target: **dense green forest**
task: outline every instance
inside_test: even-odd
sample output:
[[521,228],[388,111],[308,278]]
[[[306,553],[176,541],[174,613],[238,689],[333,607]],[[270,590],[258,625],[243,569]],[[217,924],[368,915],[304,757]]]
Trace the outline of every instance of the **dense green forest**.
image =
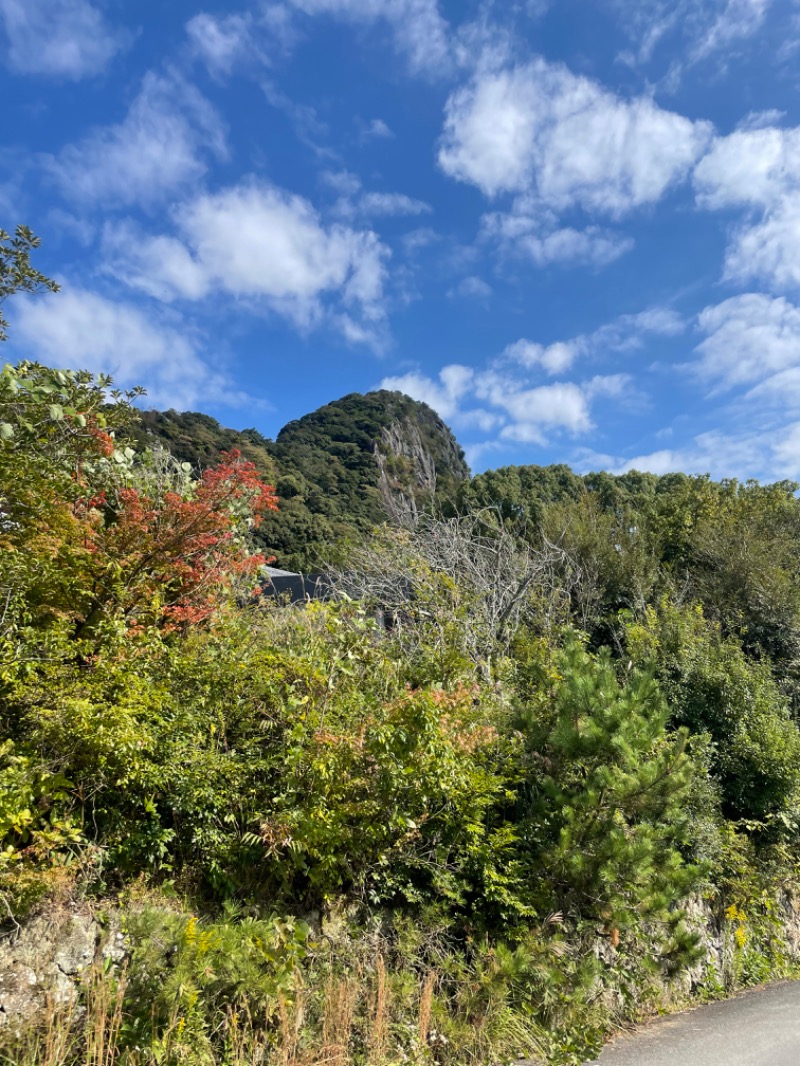
[[[656,1010],[795,972],[777,901],[795,885],[800,815],[800,505],[795,484],[743,484],[677,475],[578,476],[564,466],[507,468],[469,479],[436,416],[389,393],[349,397],[287,427],[273,444],[251,431],[235,435],[202,416],[140,414],[138,394],[115,393],[105,377],[23,363],[0,370],[0,924],[12,939],[37,914],[84,907],[122,930],[125,958],[87,970],[78,993],[0,1028],[0,1056],[5,1062],[54,1066],[324,1066],[494,1066],[523,1056],[555,1065],[584,1062],[614,1029]],[[292,609],[261,597],[257,544],[298,497],[315,523],[325,513],[339,554],[332,600]],[[442,459],[441,481],[412,524],[386,522],[377,488],[375,446],[386,427],[422,417],[414,436]],[[297,546],[286,523],[284,552],[301,557],[312,541],[299,509]],[[23,233],[14,276],[34,278]],[[720,952],[710,957],[702,940],[712,917]]]
[[[381,492],[376,452],[382,456],[390,478],[387,493],[404,492],[412,495],[422,510],[430,510],[435,501],[452,499],[468,472],[463,453],[451,433],[431,408],[400,393],[381,391],[365,395],[351,394],[285,426],[273,442],[253,430],[231,431],[204,414],[146,411],[128,433],[141,449],[159,441],[177,458],[191,463],[197,472],[219,460],[221,455],[235,447],[274,483],[280,503],[279,510],[267,517],[255,534],[255,543],[267,554],[274,555],[278,566],[310,572],[318,570],[341,556],[348,545],[387,518],[386,498]],[[433,484],[417,482],[414,450],[429,460],[434,472]],[[393,428],[408,454],[399,453],[385,433]]]

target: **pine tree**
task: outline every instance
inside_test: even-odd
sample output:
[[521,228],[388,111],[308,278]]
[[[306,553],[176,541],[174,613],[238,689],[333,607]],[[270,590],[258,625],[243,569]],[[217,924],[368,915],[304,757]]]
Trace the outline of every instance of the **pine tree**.
[[693,947],[673,903],[688,894],[699,872],[685,862],[680,849],[690,833],[686,812],[693,766],[686,752],[686,733],[667,733],[668,709],[652,677],[635,671],[620,684],[610,654],[590,655],[577,645],[564,652],[552,706],[531,729],[533,771],[528,819],[531,872],[540,884],[539,907],[561,912],[571,924],[594,923],[614,941],[644,921],[661,922],[671,937],[670,952]]

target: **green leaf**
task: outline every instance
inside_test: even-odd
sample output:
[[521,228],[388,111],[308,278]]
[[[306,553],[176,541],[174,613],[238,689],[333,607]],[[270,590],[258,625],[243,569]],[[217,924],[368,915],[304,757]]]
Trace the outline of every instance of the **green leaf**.
[[0,425],[0,439],[5,440],[13,439],[14,435],[14,429],[12,425],[6,422],[2,422]]

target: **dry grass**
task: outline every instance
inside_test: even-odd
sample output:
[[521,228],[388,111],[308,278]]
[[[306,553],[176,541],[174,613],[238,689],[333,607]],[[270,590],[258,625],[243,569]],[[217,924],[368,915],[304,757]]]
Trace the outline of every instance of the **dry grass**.
[[314,1066],[348,1066],[350,1059],[349,1049],[357,994],[357,986],[351,977],[333,977],[329,979],[326,990],[322,1034],[322,1047],[314,1060]]
[[[476,1014],[465,1010],[440,987],[440,976],[433,968],[416,980],[416,990],[407,973],[391,971],[380,951],[347,974],[330,974],[315,988],[300,988],[292,998],[281,1002],[271,1021],[260,1014],[255,1017],[245,1005],[231,1006],[217,1021],[213,1033],[189,1032],[179,1008],[137,1048],[123,1047],[121,1039],[132,1003],[125,1004],[127,985],[125,972],[113,980],[99,968],[85,975],[82,999],[52,1005],[15,1037],[7,1030],[0,1034],[0,1066],[356,1066],[386,1066],[403,1062],[420,1066],[431,1062],[435,1043],[435,1058],[468,1066],[509,1058],[519,1051],[534,1055],[541,1047],[531,1026],[499,1003]],[[432,1028],[434,1014],[441,1020],[443,1011],[460,1028],[457,1049]]]
[[371,1023],[368,1042],[368,1061],[371,1066],[382,1066],[388,1038],[391,1003],[391,996],[388,983],[385,960],[382,954],[378,954],[375,965],[375,975],[374,998],[371,1016]]
[[80,1006],[76,995],[63,1003],[50,998],[38,1017],[18,1032],[7,1045],[0,1048],[0,1062],[23,1066],[116,1066],[120,1062],[119,1039],[122,1026],[126,979],[124,969],[116,980],[112,980],[98,968],[92,968],[84,982],[86,1004],[85,1009]]
[[427,1047],[429,1037],[433,997],[436,981],[436,974],[431,970],[426,976],[421,987],[418,1014],[418,1034],[419,1045],[422,1050]]

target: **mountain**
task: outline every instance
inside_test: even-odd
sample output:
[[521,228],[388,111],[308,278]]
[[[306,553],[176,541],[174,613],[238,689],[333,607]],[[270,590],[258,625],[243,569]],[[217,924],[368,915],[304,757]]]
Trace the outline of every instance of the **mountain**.
[[313,570],[322,566],[348,542],[382,521],[411,524],[419,512],[437,501],[453,499],[469,474],[463,452],[449,428],[431,408],[398,392],[380,391],[364,394],[352,393],[286,425],[273,442],[254,430],[230,431],[205,414],[146,411],[133,434],[140,447],[159,440],[179,459],[200,468],[213,464],[222,452],[237,448],[274,483],[279,497],[279,512],[267,518],[257,533],[262,550],[276,556],[277,565],[290,569]]

